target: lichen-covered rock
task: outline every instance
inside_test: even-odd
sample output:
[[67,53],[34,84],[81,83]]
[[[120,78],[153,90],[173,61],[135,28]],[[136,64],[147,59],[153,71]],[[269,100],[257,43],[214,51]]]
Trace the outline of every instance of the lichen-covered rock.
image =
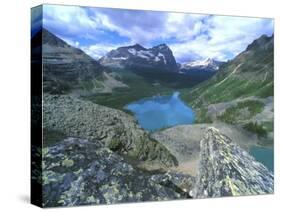
[[156,161],[166,166],[173,166],[178,164],[176,158],[161,144],[157,141],[149,137],[148,133],[141,129],[132,116],[118,110],[95,104],[89,101],[85,101],[71,96],[63,95],[51,95],[45,94],[43,100],[43,121],[44,127],[48,129],[61,131],[68,136],[84,138],[93,141],[98,142],[100,146],[108,147],[114,151],[125,154],[134,159],[150,161]]
[[106,204],[126,202],[130,202],[177,199],[182,198],[187,198],[193,181],[192,177],[181,174],[169,172],[162,174],[153,174],[145,173],[134,168],[121,157],[107,148],[101,147],[94,142],[90,142],[84,139],[68,138],[52,146],[44,148],[42,152],[43,156],[43,174],[42,178],[43,184],[43,207],[64,206],[82,205],[89,204]]
[[215,128],[208,128],[204,138],[200,141],[200,161],[197,179],[191,194],[194,198],[216,197],[227,196],[252,195],[273,193],[274,176],[267,168],[257,161],[244,150],[242,149],[230,139],[226,136],[222,134]]

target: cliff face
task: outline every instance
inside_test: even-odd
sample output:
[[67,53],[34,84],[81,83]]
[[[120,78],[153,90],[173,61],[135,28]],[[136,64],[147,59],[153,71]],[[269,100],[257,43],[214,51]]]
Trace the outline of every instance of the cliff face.
[[230,196],[249,195],[264,194],[273,193],[274,175],[267,168],[257,161],[245,151],[242,149],[230,139],[226,136],[222,134],[215,128],[208,128],[207,132],[200,143],[200,162],[196,182],[191,194],[195,198]]

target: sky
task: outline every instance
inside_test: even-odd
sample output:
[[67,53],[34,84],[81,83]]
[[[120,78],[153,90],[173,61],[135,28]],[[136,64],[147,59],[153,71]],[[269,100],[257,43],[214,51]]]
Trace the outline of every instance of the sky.
[[[134,10],[98,8],[73,6],[51,5],[44,5],[43,10],[43,27],[44,27],[71,45],[80,48],[95,59],[98,59],[111,50],[123,46],[133,45],[137,43],[147,48],[164,43],[170,47],[177,61],[181,63],[188,61],[210,58],[222,61],[226,61],[231,59],[244,50],[254,40],[264,34],[271,36],[274,30],[274,26],[273,19],[226,16],[194,14],[183,13],[163,12]],[[40,12],[33,12],[32,25],[34,26],[38,25]]]

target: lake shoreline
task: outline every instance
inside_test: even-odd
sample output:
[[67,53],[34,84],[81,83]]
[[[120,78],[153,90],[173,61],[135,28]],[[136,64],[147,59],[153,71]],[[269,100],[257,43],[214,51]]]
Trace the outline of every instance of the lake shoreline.
[[[155,139],[161,143],[176,157],[180,164],[188,163],[195,160],[199,157],[200,149],[200,142],[203,138],[203,136],[208,128],[212,126],[218,129],[222,132],[243,149],[249,153],[252,147],[262,148],[273,149],[273,146],[263,147],[259,145],[259,138],[248,132],[236,126],[223,123],[214,123],[212,124],[200,124],[184,125],[180,125],[169,128],[159,131],[152,133],[151,136]],[[190,174],[194,173],[197,170],[192,170]],[[263,160],[257,160],[264,164]],[[256,159],[255,155],[251,155]]]
[[190,106],[184,103],[179,97],[180,93],[176,91],[171,95],[159,96],[155,96],[148,98],[141,99],[137,101],[131,103],[125,106],[124,109],[128,110],[133,114],[135,118],[142,128],[150,132],[154,132],[164,128],[171,127],[181,124],[192,124],[195,119],[195,114]]

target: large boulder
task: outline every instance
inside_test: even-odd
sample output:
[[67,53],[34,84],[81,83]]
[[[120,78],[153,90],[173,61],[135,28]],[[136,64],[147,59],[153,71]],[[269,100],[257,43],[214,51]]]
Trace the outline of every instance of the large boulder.
[[216,197],[229,196],[251,195],[264,194],[269,194],[274,192],[274,177],[272,172],[268,170],[265,166],[258,162],[250,155],[246,151],[241,148],[229,138],[218,131],[217,129],[210,127],[203,138],[200,143],[200,161],[196,183],[191,193],[194,198]]
[[95,143],[84,139],[72,138],[68,138],[60,142],[49,147],[45,147],[42,152],[43,154],[43,175],[42,179],[43,189],[43,207],[64,206],[82,205],[91,204],[108,204],[126,202],[153,201],[160,200],[167,200],[183,198],[189,198],[189,191],[193,182],[193,178],[186,175],[169,172],[165,173],[152,174],[135,169],[132,165],[128,164],[121,156],[113,152],[107,148],[101,147]]

